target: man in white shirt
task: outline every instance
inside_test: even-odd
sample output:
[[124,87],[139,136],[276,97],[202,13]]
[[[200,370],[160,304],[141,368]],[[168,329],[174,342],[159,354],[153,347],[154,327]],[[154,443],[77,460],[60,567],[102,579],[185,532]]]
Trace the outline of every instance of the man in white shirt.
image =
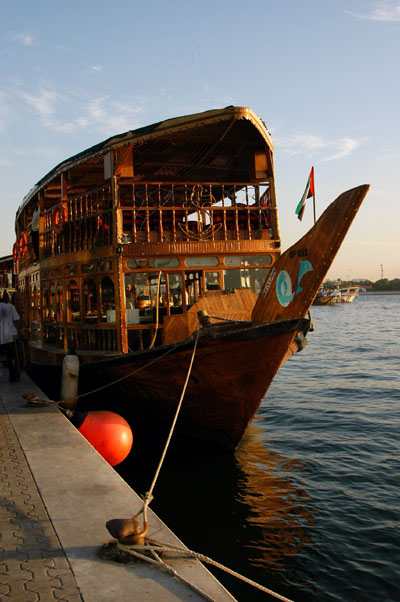
[[15,324],[20,318],[19,314],[13,305],[9,301],[8,293],[4,291],[0,306],[0,345],[4,346],[6,354],[10,382],[19,382],[20,376],[14,341],[14,336],[18,334]]

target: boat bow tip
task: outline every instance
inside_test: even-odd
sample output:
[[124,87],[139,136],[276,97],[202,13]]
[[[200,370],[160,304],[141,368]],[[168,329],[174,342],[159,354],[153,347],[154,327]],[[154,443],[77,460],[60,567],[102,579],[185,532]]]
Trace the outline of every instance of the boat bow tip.
[[270,322],[305,317],[337,253],[352,222],[370,187],[368,184],[363,184],[343,193],[327,207],[318,220],[306,234],[281,255],[270,271],[254,306],[252,314],[252,321],[256,323]]

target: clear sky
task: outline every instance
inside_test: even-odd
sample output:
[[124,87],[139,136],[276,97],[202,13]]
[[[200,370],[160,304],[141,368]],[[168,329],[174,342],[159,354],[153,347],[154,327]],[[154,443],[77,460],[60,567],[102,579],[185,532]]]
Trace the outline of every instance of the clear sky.
[[229,105],[250,106],[265,122],[275,143],[275,169],[281,233],[284,250],[298,239],[313,223],[311,198],[301,223],[294,214],[313,164],[315,169],[317,215],[342,192],[365,182],[372,186],[330,271],[329,277],[379,279],[400,277],[400,204],[399,195],[400,149],[400,1],[388,0],[201,0],[68,0],[0,0],[0,256],[10,254],[14,240],[14,218],[17,207],[33,185],[59,162],[110,136],[167,118]]

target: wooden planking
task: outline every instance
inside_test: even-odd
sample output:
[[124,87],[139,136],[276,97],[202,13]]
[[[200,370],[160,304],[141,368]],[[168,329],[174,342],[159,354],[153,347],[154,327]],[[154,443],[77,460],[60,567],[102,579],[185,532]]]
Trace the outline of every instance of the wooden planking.
[[206,311],[209,315],[231,319],[238,319],[229,317],[232,314],[241,315],[243,320],[251,320],[251,313],[257,298],[256,293],[250,289],[238,289],[233,292],[213,291],[208,291],[195,305],[191,307],[188,313],[195,313],[197,316],[197,311],[201,310]]
[[[266,335],[260,326],[259,336],[250,336],[250,332],[256,332],[256,326],[237,331],[237,337],[201,339],[198,346],[181,413],[177,425],[178,431],[191,437],[196,433],[202,437],[220,438],[221,442],[233,448],[238,444],[249,422],[253,416],[279,367],[288,354],[288,350],[295,335],[294,331]],[[115,380],[113,387],[104,392],[104,399],[124,402],[134,421],[148,418],[151,423],[169,424],[182,391],[192,353],[192,346],[178,347],[176,351],[159,359],[156,365],[147,366],[149,357],[137,355],[127,358],[126,362],[107,362],[107,371],[103,368],[101,363],[91,362],[82,364],[82,393],[90,389],[90,382],[94,381],[100,386]],[[96,393],[96,404],[102,399],[102,393]],[[135,376],[125,379],[120,378],[133,372]]]
[[186,339],[189,335],[187,314],[179,314],[177,315],[165,316],[163,321],[164,335],[164,344],[170,344],[182,340]]
[[[164,319],[164,343],[167,344],[173,343],[186,338],[192,334],[199,326],[197,315],[197,311],[205,311],[211,318],[211,322],[216,323],[226,320],[248,321],[251,320],[251,313],[258,296],[250,289],[238,289],[231,293],[227,293],[222,291],[209,291],[194,304],[189,310],[187,314],[182,314],[166,317]],[[220,321],[215,317],[224,319]]]

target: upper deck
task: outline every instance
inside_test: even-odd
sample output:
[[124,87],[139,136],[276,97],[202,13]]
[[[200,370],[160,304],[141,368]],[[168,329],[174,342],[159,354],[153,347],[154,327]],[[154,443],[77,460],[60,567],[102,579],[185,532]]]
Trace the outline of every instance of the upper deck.
[[[233,241],[274,240],[273,248],[279,247],[279,234],[276,208],[273,163],[273,145],[265,125],[249,108],[229,107],[168,120],[115,136],[62,162],[41,179],[25,198],[17,212],[16,227],[20,268],[31,259],[28,246],[33,208],[38,200],[40,205],[41,258],[110,246],[113,250],[122,245],[123,252],[137,254],[182,252],[189,253],[201,243],[214,252],[229,241],[231,250],[235,248]],[[253,243],[247,248],[259,253],[265,246]],[[180,243],[174,250],[173,243]]]
[[[17,211],[16,224],[17,241],[14,248],[15,269],[19,274],[19,288],[25,293],[26,305],[30,305],[30,320],[38,323],[36,338],[45,343],[53,339],[66,348],[66,341],[79,322],[82,330],[95,328],[113,330],[109,318],[125,329],[129,323],[124,316],[128,307],[125,292],[127,282],[158,306],[157,296],[163,299],[165,318],[178,311],[184,313],[208,290],[260,286],[265,274],[280,253],[280,244],[273,171],[273,146],[265,125],[250,109],[238,107],[227,108],[169,120],[113,137],[59,164],[30,191]],[[136,300],[140,323],[129,328],[163,329],[163,323],[149,314]],[[34,252],[32,225],[33,210],[38,205],[40,209],[38,262]],[[102,348],[127,349],[127,344],[117,331],[112,336],[112,345],[107,342]],[[172,292],[179,285],[181,292],[179,306],[173,306]],[[95,300],[108,296],[103,308],[94,308]],[[153,291],[161,267],[160,284],[161,295]],[[59,330],[54,337],[47,334],[55,324]],[[90,337],[84,338],[83,349]]]

